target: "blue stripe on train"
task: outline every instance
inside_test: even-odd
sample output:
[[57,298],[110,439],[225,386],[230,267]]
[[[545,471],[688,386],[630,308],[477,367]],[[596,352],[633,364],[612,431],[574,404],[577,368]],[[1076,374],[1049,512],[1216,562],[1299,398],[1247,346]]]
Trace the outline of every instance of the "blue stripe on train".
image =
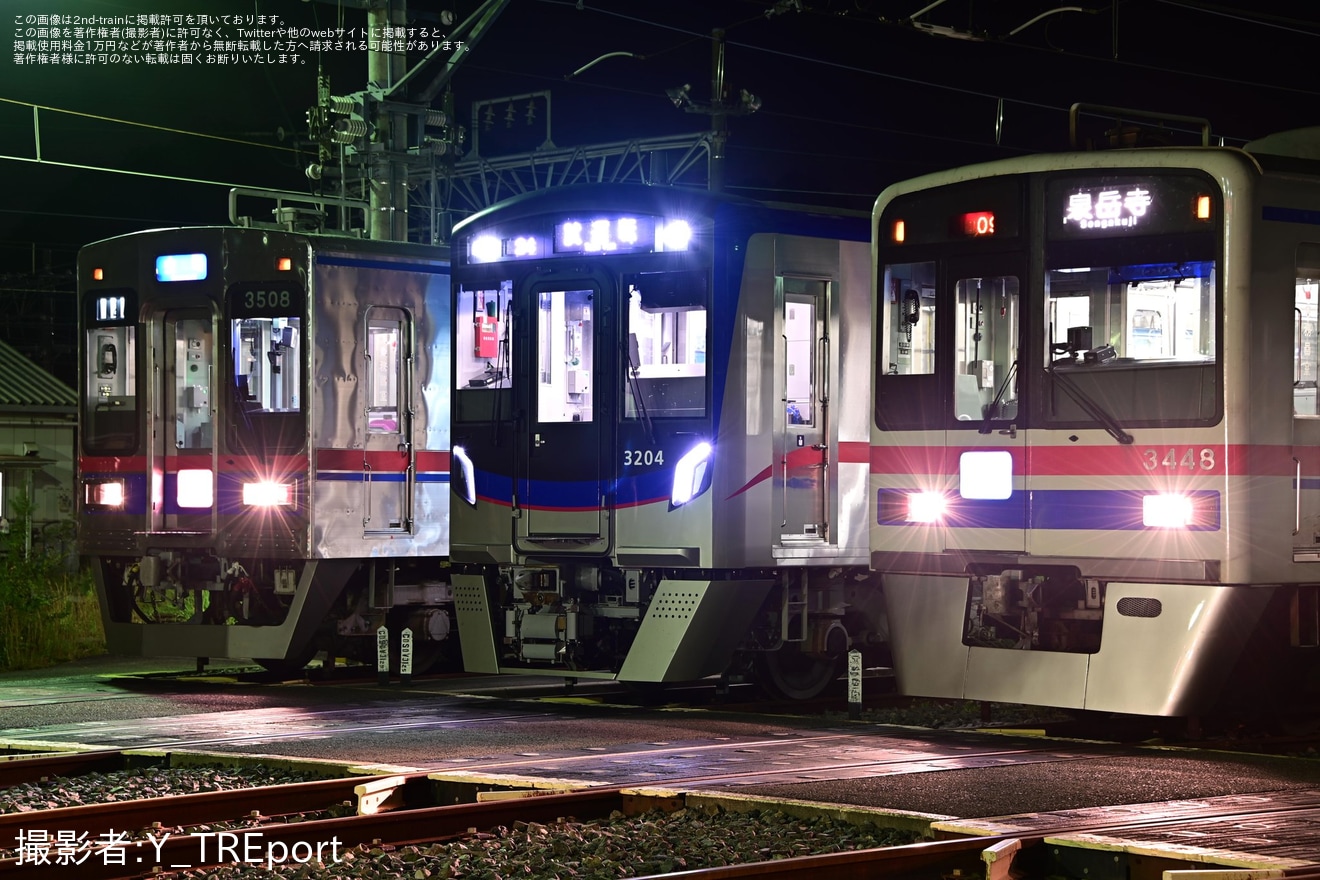
[[[1030,492],[1016,491],[1006,500],[976,500],[956,498],[950,502],[940,524],[950,528],[967,528],[1110,531],[1149,529],[1143,523],[1143,498],[1153,493],[1141,490],[1034,490]],[[1221,524],[1220,493],[1211,489],[1181,493],[1193,500],[1196,522],[1187,529],[1193,531],[1217,531]],[[906,498],[912,490],[880,489],[878,495],[878,523],[882,525],[928,525],[923,523],[910,523],[905,520]]]

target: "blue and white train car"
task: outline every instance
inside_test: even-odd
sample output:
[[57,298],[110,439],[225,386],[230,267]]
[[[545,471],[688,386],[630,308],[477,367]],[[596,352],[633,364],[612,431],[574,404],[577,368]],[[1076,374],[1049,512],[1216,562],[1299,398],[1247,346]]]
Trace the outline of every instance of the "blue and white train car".
[[454,232],[453,310],[455,318],[451,543],[459,631],[466,670],[662,683],[754,670],[773,691],[792,696],[816,694],[836,676],[846,650],[882,641],[883,625],[867,564],[864,488],[868,464],[869,382],[868,228],[866,220],[670,188],[601,184],[550,189],[513,198],[465,221]]

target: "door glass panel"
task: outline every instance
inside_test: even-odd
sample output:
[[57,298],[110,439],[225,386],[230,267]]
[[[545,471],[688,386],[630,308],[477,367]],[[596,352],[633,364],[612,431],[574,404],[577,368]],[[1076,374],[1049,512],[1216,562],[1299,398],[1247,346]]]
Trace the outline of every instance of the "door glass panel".
[[[785,302],[784,311],[785,378],[785,398],[787,410],[787,421],[789,425],[814,426],[816,418],[814,407],[814,358],[816,330],[815,302],[798,300]],[[785,279],[784,286],[787,299],[792,279]]]
[[1320,347],[1317,335],[1318,321],[1318,305],[1320,301],[1320,284],[1315,277],[1299,272],[1295,285],[1294,326],[1294,354],[1293,387],[1294,413],[1298,415],[1314,416],[1320,413],[1317,407],[1317,367],[1320,362]]
[[396,434],[401,430],[399,397],[400,377],[402,368],[401,345],[402,321],[372,317],[368,323],[367,349],[369,358],[367,375],[368,429],[370,433]]
[[[965,278],[955,284],[955,299],[958,319],[954,353],[954,414],[958,421],[981,421],[987,414],[987,409],[998,395],[999,405],[992,418],[1015,418],[1017,410],[1016,383],[1010,377],[1010,368],[1018,358],[1019,336],[1019,280],[1012,276]],[[1003,394],[998,393],[1002,384]]]
[[210,398],[212,363],[212,348],[210,334],[210,320],[206,318],[183,318],[173,322],[175,366],[172,392],[174,432],[174,447],[181,450],[209,450],[213,444],[213,423]]
[[588,422],[593,420],[592,382],[593,370],[593,292],[589,290],[545,291],[538,295],[538,421],[543,423]]

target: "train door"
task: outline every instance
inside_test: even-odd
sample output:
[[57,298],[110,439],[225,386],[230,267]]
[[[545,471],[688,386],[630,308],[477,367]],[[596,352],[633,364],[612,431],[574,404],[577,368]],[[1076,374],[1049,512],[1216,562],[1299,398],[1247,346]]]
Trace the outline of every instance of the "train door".
[[778,280],[781,324],[779,365],[782,388],[783,426],[776,441],[775,460],[776,509],[781,543],[829,541],[829,418],[827,377],[829,373],[829,322],[828,281],[782,277]]
[[153,392],[159,405],[151,406],[152,496],[151,530],[156,531],[212,532],[216,488],[214,458],[214,421],[213,316],[207,308],[158,311],[147,318],[152,341],[150,372]]
[[952,418],[945,435],[945,467],[950,469],[954,487],[953,512],[946,535],[946,549],[1025,552],[1030,487],[1024,483],[1025,434],[1017,428],[1022,312],[1020,294],[1026,270],[1020,259],[1002,254],[950,260],[944,282],[950,287],[953,327],[946,330],[950,353]]
[[521,324],[531,343],[523,363],[528,412],[526,444],[517,491],[521,514],[518,520],[518,537],[530,542],[551,541],[557,549],[599,553],[608,547],[608,519],[603,488],[611,462],[603,443],[607,429],[604,402],[611,398],[596,389],[597,360],[607,348],[600,340],[602,326],[598,315],[598,288],[586,281],[533,284],[526,305],[532,311]]
[[365,407],[364,490],[366,494],[363,523],[365,534],[410,534],[413,529],[413,502],[416,477],[416,451],[413,439],[412,371],[413,359],[413,327],[410,315],[403,309],[388,307],[371,307],[367,312],[363,328],[365,360]]

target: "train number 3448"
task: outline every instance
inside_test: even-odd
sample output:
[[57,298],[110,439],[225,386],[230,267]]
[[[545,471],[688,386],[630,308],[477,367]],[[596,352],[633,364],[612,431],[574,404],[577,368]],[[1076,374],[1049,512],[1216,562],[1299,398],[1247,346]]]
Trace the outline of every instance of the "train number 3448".
[[1159,468],[1181,468],[1191,470],[1213,470],[1216,465],[1215,448],[1168,448],[1164,450],[1153,448],[1146,448],[1141,451],[1144,467],[1148,470],[1155,470]]

